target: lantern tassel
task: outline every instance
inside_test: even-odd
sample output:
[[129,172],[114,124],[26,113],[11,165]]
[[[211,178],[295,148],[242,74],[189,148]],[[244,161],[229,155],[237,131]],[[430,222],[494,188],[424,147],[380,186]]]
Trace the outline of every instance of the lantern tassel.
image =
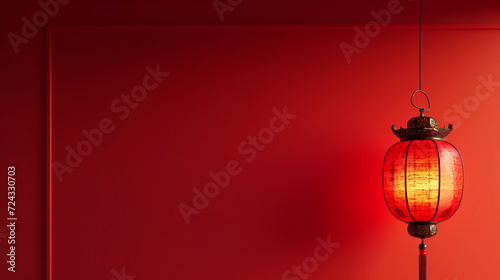
[[423,238],[422,241],[420,245],[419,246],[420,253],[419,254],[419,280],[426,280],[426,272],[427,264],[426,260],[427,254],[426,250],[427,246],[424,242]]

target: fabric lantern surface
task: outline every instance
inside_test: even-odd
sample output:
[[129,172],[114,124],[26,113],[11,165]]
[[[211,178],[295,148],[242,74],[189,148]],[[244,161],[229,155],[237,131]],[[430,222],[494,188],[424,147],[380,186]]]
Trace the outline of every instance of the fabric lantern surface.
[[401,221],[412,223],[438,223],[450,218],[457,210],[461,202],[463,186],[463,165],[461,156],[457,149],[451,144],[438,138],[432,139],[424,139],[429,137],[416,137],[412,140],[404,140],[393,145],[386,154],[383,166],[383,191],[386,203],[392,214]]

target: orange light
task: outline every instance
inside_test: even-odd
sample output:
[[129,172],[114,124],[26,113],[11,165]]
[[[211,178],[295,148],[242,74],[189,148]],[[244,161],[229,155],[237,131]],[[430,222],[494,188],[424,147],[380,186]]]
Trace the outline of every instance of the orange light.
[[384,160],[383,171],[383,188],[385,200],[389,209],[395,217],[404,222],[426,222],[435,223],[443,221],[452,216],[458,208],[462,197],[463,181],[463,166],[461,157],[457,149],[448,142],[428,139],[430,140],[408,140],[397,143],[390,148]]

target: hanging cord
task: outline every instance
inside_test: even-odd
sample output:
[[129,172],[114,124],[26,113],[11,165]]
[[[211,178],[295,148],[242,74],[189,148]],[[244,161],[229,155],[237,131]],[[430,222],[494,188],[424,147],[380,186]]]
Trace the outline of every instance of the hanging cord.
[[422,239],[422,241],[420,245],[419,246],[419,280],[424,280],[428,279],[426,277],[427,273],[426,272],[427,268],[426,263],[427,251],[426,253],[427,246],[424,242],[424,239]]
[[[411,96],[411,104],[418,109],[419,109],[420,114],[420,118],[424,116],[423,112],[426,111],[430,110],[431,107],[429,99],[426,93],[422,90],[422,85],[421,87],[422,81],[422,17],[421,0],[419,0],[419,53],[419,89],[414,91],[412,95]],[[425,97],[427,99],[428,107],[427,109],[422,107],[416,106],[413,101],[414,96],[416,92],[421,92]]]
[[421,82],[422,78],[422,25],[421,0],[419,0],[419,90],[422,90]]

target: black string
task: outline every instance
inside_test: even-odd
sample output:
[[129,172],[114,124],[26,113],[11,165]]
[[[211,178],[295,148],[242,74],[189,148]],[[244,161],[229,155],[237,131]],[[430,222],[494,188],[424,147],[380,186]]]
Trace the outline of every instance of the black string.
[[421,64],[422,56],[422,26],[421,5],[421,0],[419,0],[419,90],[423,89],[422,88],[421,84],[422,76],[422,62]]

